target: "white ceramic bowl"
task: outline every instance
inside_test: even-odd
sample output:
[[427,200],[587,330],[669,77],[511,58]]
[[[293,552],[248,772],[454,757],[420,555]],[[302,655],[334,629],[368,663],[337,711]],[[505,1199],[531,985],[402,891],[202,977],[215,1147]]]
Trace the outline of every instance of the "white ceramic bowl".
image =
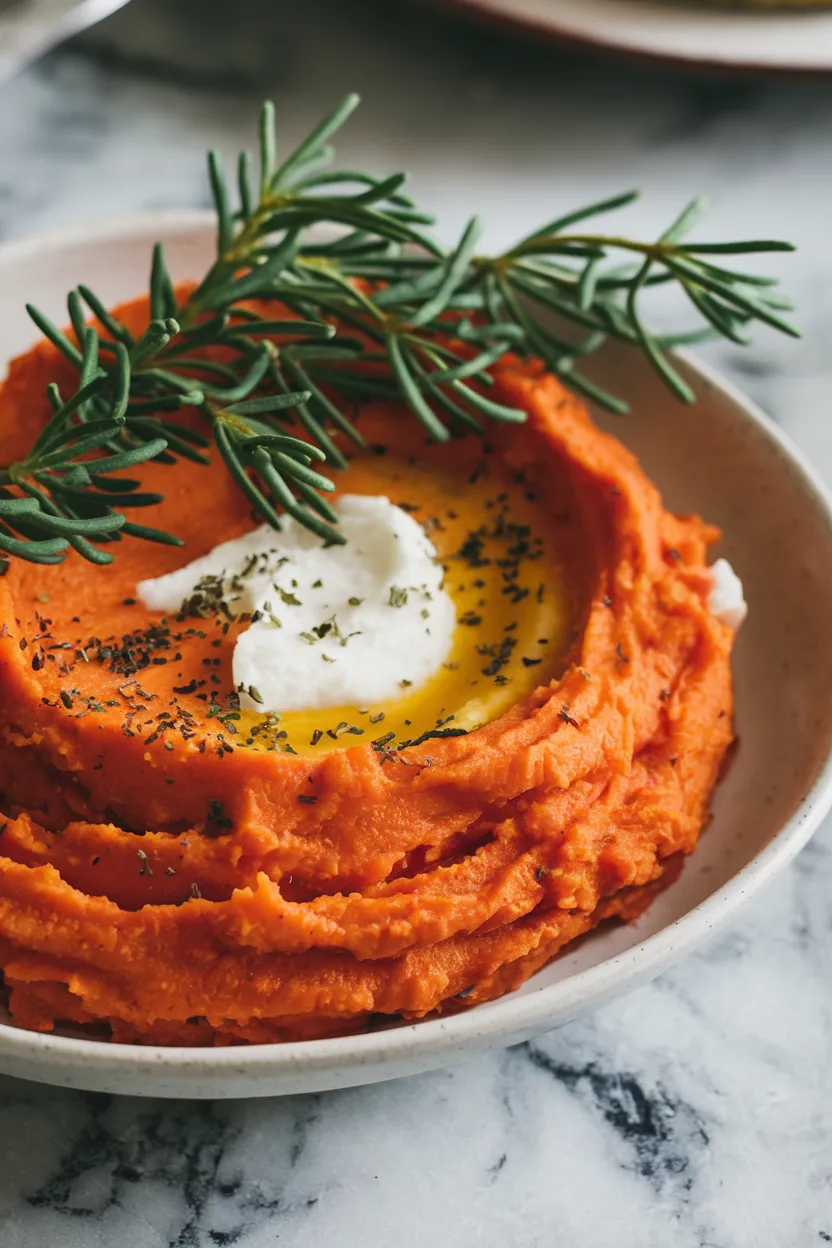
[[[491,1047],[506,1046],[566,1021],[664,968],[703,940],[774,876],[808,840],[832,802],[832,503],[813,471],[773,423],[708,369],[680,356],[680,366],[697,391],[699,402],[692,410],[676,404],[637,353],[612,345],[596,361],[596,377],[632,400],[632,416],[598,418],[637,453],[673,510],[701,512],[726,532],[720,551],[731,560],[744,581],[751,612],[738,638],[735,657],[739,749],[727,778],[715,795],[713,821],[680,877],[635,925],[604,928],[536,975],[518,992],[458,1015],[351,1037],[280,1045],[204,1049],[131,1046],[32,1033],[0,1023],[0,1072],[49,1083],[112,1092],[180,1097],[224,1097],[273,1095],[342,1087],[416,1073]],[[210,216],[190,213],[148,216],[80,229],[0,249],[0,360],[25,349],[36,336],[22,306],[30,299],[60,323],[66,290],[86,280],[110,303],[145,289],[152,243],[159,237],[167,243],[172,271],[182,277],[203,272],[214,242]]]

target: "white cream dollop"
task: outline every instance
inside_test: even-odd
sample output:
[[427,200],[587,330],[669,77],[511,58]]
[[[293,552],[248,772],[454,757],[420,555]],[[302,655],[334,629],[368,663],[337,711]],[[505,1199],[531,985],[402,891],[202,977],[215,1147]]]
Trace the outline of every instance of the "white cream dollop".
[[712,586],[709,598],[709,610],[723,623],[734,631],[738,629],[746,617],[748,609],[744,598],[742,582],[727,559],[720,558],[711,566]]
[[448,657],[456,621],[454,604],[442,585],[443,572],[434,546],[413,517],[383,496],[345,495],[336,505],[346,545],[323,546],[319,538],[290,517],[284,518],[280,533],[266,525],[214,548],[210,553],[167,575],[139,583],[138,596],[150,610],[177,612],[205,577],[221,583],[222,597],[234,614],[262,613],[238,638],[233,655],[233,678],[244,709],[263,711],[316,710],[336,706],[370,705],[402,696],[410,688],[424,684]]

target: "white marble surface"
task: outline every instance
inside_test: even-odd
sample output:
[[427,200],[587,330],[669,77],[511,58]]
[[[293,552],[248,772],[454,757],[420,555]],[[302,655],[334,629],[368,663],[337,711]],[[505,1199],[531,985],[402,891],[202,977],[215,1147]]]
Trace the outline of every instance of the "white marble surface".
[[[734,926],[662,979],[588,1018],[520,1047],[412,1081],[293,1100],[171,1105],[68,1093],[0,1079],[0,1242],[4,1248],[157,1248],[370,1246],[485,1248],[822,1248],[832,1236],[832,829],[828,825],[785,875]],[[789,234],[801,250],[781,266],[798,301],[806,339],[799,345],[764,337],[750,354],[722,345],[708,353],[786,427],[832,480],[832,247],[832,83],[731,83],[625,68],[471,29],[395,0],[252,0],[230,7],[213,0],[135,0],[103,27],[0,88],[0,238],[10,238],[93,216],[206,202],[201,150],[213,141],[230,153],[251,136],[258,98],[272,93],[287,133],[296,136],[334,97],[357,87],[367,100],[343,142],[352,159],[382,168],[407,167],[448,233],[459,228],[473,200],[481,206],[497,244],[556,210],[633,184],[644,187],[647,202],[632,213],[633,229],[657,230],[694,191],[711,190],[714,234]]]

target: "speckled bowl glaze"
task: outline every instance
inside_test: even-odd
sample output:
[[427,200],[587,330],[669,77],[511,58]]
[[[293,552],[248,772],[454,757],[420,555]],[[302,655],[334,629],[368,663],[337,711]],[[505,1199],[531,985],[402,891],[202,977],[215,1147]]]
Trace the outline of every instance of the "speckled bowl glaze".
[[[540,972],[518,992],[455,1016],[344,1038],[278,1045],[207,1049],[142,1047],[31,1033],[0,1022],[0,1072],[48,1083],[124,1094],[206,1098],[277,1095],[350,1086],[421,1072],[489,1048],[507,1046],[564,1022],[665,968],[739,911],[806,843],[832,802],[832,502],[811,468],[771,420],[709,370],[682,355],[679,365],[699,395],[696,408],[684,408],[673,400],[637,353],[612,345],[595,360],[596,379],[629,397],[634,412],[626,418],[597,415],[600,422],[634,450],[674,511],[699,511],[721,526],[726,536],[717,553],[729,558],[743,579],[751,612],[737,640],[735,663],[739,748],[728,775],[715,794],[712,822],[682,874],[635,925],[604,928]],[[145,288],[152,242],[164,238],[175,276],[203,272],[213,244],[212,219],[203,213],[150,215],[81,229],[0,249],[0,358],[6,360],[31,344],[35,336],[22,306],[31,299],[60,322],[66,290],[84,279],[110,302],[125,298]]]

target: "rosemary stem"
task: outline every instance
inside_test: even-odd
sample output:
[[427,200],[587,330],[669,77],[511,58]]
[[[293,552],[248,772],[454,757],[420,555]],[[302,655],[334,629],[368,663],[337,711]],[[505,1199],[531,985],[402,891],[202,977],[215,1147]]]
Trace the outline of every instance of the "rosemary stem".
[[[91,544],[115,532],[145,540],[174,540],[126,518],[122,511],[162,501],[119,472],[145,463],[211,462],[203,450],[210,447],[257,513],[276,528],[286,511],[326,540],[338,540],[320,517],[335,521],[318,492],[332,484],[309,466],[314,459],[342,469],[348,462],[332,435],[336,429],[360,445],[352,405],[398,398],[434,440],[445,441],[462,427],[480,428],[485,420],[519,421],[524,414],[488,398],[493,367],[505,352],[540,359],[573,390],[614,411],[627,410],[619,397],[607,394],[578,370],[584,358],[610,336],[640,351],[673,394],[691,402],[692,392],[667,355],[668,339],[650,328],[642,306],[655,286],[673,284],[712,331],[740,344],[754,322],[797,336],[774,278],[733,270],[722,257],[791,250],[788,244],[772,241],[686,243],[703,205],[694,200],[653,243],[590,231],[600,216],[634,202],[632,191],[561,215],[495,258],[473,254],[480,223],[472,216],[455,246],[445,250],[421,229],[433,220],[401,191],[406,175],[325,168],[331,156],[328,141],[353,111],[358,97],[347,96],[283,161],[277,161],[273,105],[265,104],[260,117],[259,187],[245,152],[237,163],[237,205],[216,153],[209,154],[210,183],[218,218],[216,258],[180,307],[161,244],[153,249],[147,331],[137,339],[86,285],[68,296],[72,338],[35,307],[29,313],[52,346],[80,373],[77,391],[67,399],[53,382],[46,389],[53,416],[20,462],[0,467],[0,518],[5,550],[38,563],[59,563],[67,546],[96,564],[108,556]],[[258,301],[280,302],[288,310],[279,321],[258,310]],[[198,407],[206,435],[175,413]],[[336,226],[337,236],[319,244],[311,233],[319,225]],[[37,505],[22,507],[6,487],[15,486]],[[581,335],[557,332],[552,315]],[[98,326],[84,326],[83,300]],[[9,560],[0,551],[0,575]]]

